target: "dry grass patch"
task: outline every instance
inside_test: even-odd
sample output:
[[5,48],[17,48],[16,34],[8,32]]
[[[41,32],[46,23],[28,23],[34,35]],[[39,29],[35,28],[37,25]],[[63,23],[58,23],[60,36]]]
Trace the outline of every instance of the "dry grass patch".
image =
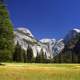
[[6,63],[5,66],[0,66],[0,80],[80,80],[80,65],[78,64],[28,64],[14,63],[16,64],[12,63]]

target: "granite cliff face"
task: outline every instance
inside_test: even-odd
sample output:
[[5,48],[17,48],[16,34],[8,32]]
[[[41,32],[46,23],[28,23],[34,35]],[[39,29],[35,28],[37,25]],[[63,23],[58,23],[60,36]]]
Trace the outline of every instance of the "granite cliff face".
[[64,39],[57,40],[55,39],[45,39],[37,40],[34,36],[29,29],[21,27],[22,28],[17,28],[14,32],[15,37],[14,40],[15,44],[17,44],[17,41],[19,43],[22,49],[27,50],[28,45],[31,46],[31,47],[33,51],[34,56],[35,58],[38,52],[39,55],[42,48],[43,51],[45,55],[46,52],[47,58],[52,58],[59,54],[65,47],[66,45],[68,49],[69,48],[71,48],[69,49],[74,48],[78,41],[78,37],[80,34],[80,30],[78,29],[74,29],[70,31]]
[[15,37],[14,40],[15,44],[17,44],[17,42],[18,42],[22,49],[27,50],[28,45],[31,46],[31,47],[33,51],[34,56],[35,58],[38,52],[39,55],[42,48],[43,50],[43,52],[46,53],[46,54],[48,58],[52,56],[51,55],[48,49],[48,46],[40,41],[36,39],[30,31],[29,29],[25,28],[17,28],[14,32]]

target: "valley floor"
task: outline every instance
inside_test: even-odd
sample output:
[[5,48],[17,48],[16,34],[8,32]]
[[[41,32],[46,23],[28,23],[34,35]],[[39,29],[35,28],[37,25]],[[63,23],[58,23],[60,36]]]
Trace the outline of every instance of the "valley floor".
[[6,65],[0,65],[0,80],[80,80],[80,64],[28,64],[24,63],[26,64],[22,63],[3,63]]

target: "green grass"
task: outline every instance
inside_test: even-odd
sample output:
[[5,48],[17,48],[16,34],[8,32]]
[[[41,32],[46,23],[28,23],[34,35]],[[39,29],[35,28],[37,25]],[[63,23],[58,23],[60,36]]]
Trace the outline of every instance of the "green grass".
[[5,67],[4,65],[0,65],[0,80],[80,80],[80,64],[30,64],[16,63],[5,63]]

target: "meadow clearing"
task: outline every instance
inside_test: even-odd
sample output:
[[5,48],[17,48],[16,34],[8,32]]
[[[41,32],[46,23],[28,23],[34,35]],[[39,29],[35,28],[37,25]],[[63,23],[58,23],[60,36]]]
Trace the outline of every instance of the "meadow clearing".
[[3,63],[6,65],[0,65],[0,80],[80,80],[80,64],[30,64],[24,63],[26,64],[22,63]]

